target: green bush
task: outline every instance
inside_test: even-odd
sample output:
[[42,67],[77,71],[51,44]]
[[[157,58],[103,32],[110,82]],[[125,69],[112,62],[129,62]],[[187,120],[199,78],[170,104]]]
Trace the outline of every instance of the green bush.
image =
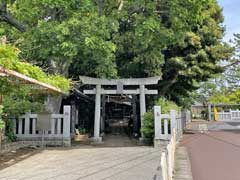
[[155,105],[157,105],[161,106],[161,113],[165,114],[170,113],[170,110],[173,109],[177,111],[181,110],[180,109],[180,107],[176,105],[177,104],[173,102],[168,100],[165,98],[160,98],[156,101]]
[[3,129],[5,125],[4,121],[0,120],[0,130],[2,130]]
[[143,117],[143,125],[141,129],[141,131],[143,134],[145,138],[152,139],[154,134],[154,118],[153,111],[148,111],[150,112],[146,112]]
[[80,134],[86,134],[87,132],[88,131],[84,128],[80,128],[78,129]]
[[2,122],[2,117],[1,117],[3,110],[3,106],[0,105],[0,132],[5,126],[5,124],[3,120]]
[[17,138],[14,132],[14,124],[12,120],[10,119],[9,118],[6,122],[6,129],[5,134],[8,139],[9,140],[13,142],[14,141],[16,141],[16,137]]
[[[143,117],[143,124],[141,130],[145,138],[152,139],[153,141],[154,133],[154,115],[152,110],[150,111],[145,113]],[[157,105],[161,106],[161,113],[165,114],[170,113],[170,110],[173,109],[179,111],[180,109],[180,107],[175,104],[175,103],[164,98],[159,98],[155,103],[155,105]]]

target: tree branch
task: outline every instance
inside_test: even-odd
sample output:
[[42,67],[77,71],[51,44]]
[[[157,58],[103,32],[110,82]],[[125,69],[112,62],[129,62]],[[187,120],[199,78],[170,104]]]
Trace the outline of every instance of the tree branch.
[[5,0],[3,0],[1,4],[0,5],[0,21],[3,21],[19,30],[19,31],[24,32],[26,31],[26,25],[20,22],[16,19],[10,14],[7,11],[7,1]]
[[236,61],[223,67],[225,69],[226,69],[235,65],[240,64],[240,60],[236,60]]
[[162,81],[166,81],[162,83],[162,86],[159,92],[159,95],[164,96],[167,92],[171,86],[177,82],[178,76],[179,74],[176,72],[172,77],[172,78],[168,80],[164,80]]
[[118,0],[118,11],[120,12],[122,10],[124,1],[122,0]]

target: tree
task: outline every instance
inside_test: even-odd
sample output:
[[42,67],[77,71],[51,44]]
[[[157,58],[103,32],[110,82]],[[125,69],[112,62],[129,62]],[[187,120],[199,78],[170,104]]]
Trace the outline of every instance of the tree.
[[[198,88],[201,81],[206,81],[214,75],[222,72],[223,68],[219,64],[221,60],[230,58],[233,50],[225,44],[220,42],[224,31],[220,24],[222,23],[223,19],[220,7],[218,6],[216,1],[210,0],[208,1],[193,1],[192,6],[189,6],[190,1],[186,1],[184,6],[192,9],[197,12],[190,16],[192,20],[188,22],[188,13],[185,17],[186,26],[183,31],[183,37],[182,41],[178,41],[175,45],[170,45],[165,52],[165,63],[163,67],[163,80],[160,85],[161,90],[161,94],[166,94],[179,103],[181,96],[188,96],[190,92]],[[181,11],[188,10],[184,8]],[[190,9],[191,15],[193,13]]]
[[220,25],[223,21],[222,11],[215,0],[199,1],[186,1],[173,0],[169,1],[157,1],[153,2],[141,1],[129,1],[125,3],[120,14],[117,15],[120,26],[118,32],[114,37],[114,41],[117,45],[116,60],[119,77],[144,77],[162,75],[163,80],[159,83],[158,88],[161,96],[165,96],[180,104],[182,103],[181,99],[190,95],[190,93],[198,88],[201,82],[205,81],[217,74],[221,73],[224,69],[220,64],[221,60],[228,60],[234,50],[226,44],[221,42],[223,36],[224,28]]
[[36,64],[42,67],[47,71],[53,73],[59,73],[66,76],[78,78],[78,75],[85,75],[103,77],[116,77],[117,73],[115,66],[115,54],[116,47],[111,41],[111,34],[118,30],[118,22],[104,16],[99,16],[98,11],[98,6],[93,1],[85,0],[80,3],[78,1],[50,0],[33,1],[31,0],[20,1],[16,0],[13,4],[9,3],[9,13],[11,13],[28,27],[24,33],[15,32],[15,27],[7,31],[6,25],[2,26],[3,31],[13,40],[22,51],[21,55],[26,59],[30,59],[32,63]]
[[9,28],[10,23],[1,25],[0,33],[8,35],[22,51],[21,56],[44,68],[47,71],[60,74],[77,79],[79,75],[86,75],[96,77],[116,78],[117,77],[139,77],[162,76],[162,81],[158,84],[159,94],[173,100],[179,104],[182,103],[181,99],[189,96],[192,91],[196,90],[199,86],[200,82],[206,81],[214,75],[223,72],[224,68],[220,66],[220,60],[227,60],[232,54],[233,49],[221,42],[223,35],[224,29],[221,25],[223,21],[222,11],[216,0],[207,0],[203,1],[193,0],[187,0],[183,1],[175,0],[148,1],[144,0],[131,0],[127,1],[115,0],[98,0],[94,1],[88,0],[84,0],[80,3],[75,0],[25,0],[23,1],[17,0],[8,5],[7,12],[24,24],[26,28],[24,32],[19,32],[14,28]]
[[223,73],[216,76],[215,79],[212,79],[207,82],[201,84],[201,88],[198,91],[198,97],[205,97],[200,101],[203,102],[208,102],[220,104],[239,104],[239,99],[240,75],[240,63],[239,65],[240,59],[239,61],[240,54],[239,56],[240,48],[240,35],[235,33],[234,37],[235,37],[232,43],[234,46],[235,51],[234,52],[234,56],[228,61],[223,61],[221,64],[225,71]]
[[229,89],[234,90],[239,89],[240,85],[240,50],[240,34],[234,34],[234,40],[232,41],[233,45],[234,43],[235,53],[232,59],[224,65],[225,70],[224,75],[224,77],[226,81],[226,85]]

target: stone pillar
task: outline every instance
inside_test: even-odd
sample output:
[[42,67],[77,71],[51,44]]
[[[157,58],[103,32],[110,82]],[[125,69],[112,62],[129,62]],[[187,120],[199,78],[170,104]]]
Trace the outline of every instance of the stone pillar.
[[96,142],[101,142],[102,138],[101,140],[100,133],[100,126],[101,110],[101,86],[102,85],[98,84],[96,86],[96,92],[95,107],[95,111],[94,126],[94,139],[92,139]]
[[105,127],[106,112],[105,111],[106,99],[106,95],[103,95],[102,98],[102,109],[101,124],[101,133],[104,133]]
[[154,138],[156,139],[160,139],[162,132],[161,117],[161,107],[159,106],[154,106],[154,127],[155,131],[154,131],[155,133]]
[[211,104],[208,104],[208,120],[211,121],[212,121],[212,117],[211,119],[212,115],[211,117],[211,111],[212,107],[211,109]]
[[72,100],[71,105],[71,126],[70,131],[71,129],[71,134],[75,134],[75,130],[76,118],[76,106],[74,102]]
[[137,99],[136,95],[132,95],[132,111],[133,113],[131,118],[133,118],[133,136],[136,137],[137,137],[139,133],[139,129],[137,113],[137,108],[136,103]]
[[[140,112],[141,124],[141,128],[143,124],[143,115],[144,115],[146,111],[146,107],[145,92],[145,86],[144,85],[140,85]],[[143,137],[143,134],[140,135]]]
[[159,106],[154,106],[154,133],[155,131],[154,138],[154,148],[162,148],[164,144],[162,142],[161,138],[162,132],[162,128],[161,113],[161,107]]
[[36,124],[37,120],[38,119],[34,118],[32,120],[32,134],[35,135],[36,133]]
[[18,134],[21,135],[22,135],[22,119],[20,117],[18,120]]
[[25,125],[24,129],[25,127],[24,133],[25,135],[29,135],[30,133],[30,128],[29,130],[30,126],[30,118],[29,117],[30,113],[26,113],[25,116]]
[[170,110],[170,114],[171,124],[170,122],[171,126],[171,132],[173,128],[177,128],[178,127],[177,124],[179,122],[176,122],[176,110]]
[[63,144],[66,146],[71,146],[71,135],[70,131],[71,121],[70,123],[71,119],[71,106],[64,106],[64,112],[63,127]]

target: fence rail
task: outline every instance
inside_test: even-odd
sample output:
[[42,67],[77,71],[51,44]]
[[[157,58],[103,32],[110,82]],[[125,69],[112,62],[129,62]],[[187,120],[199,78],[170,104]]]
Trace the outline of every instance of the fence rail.
[[[175,155],[176,145],[182,136],[184,127],[186,127],[186,122],[189,122],[190,115],[190,111],[184,111],[180,113],[178,113],[174,110],[170,110],[170,114],[161,114],[161,107],[159,106],[155,106],[154,109],[154,115],[155,135],[154,146],[157,147],[160,145],[160,149],[162,150],[161,157],[161,168],[160,179],[165,180],[172,180],[175,162]],[[163,142],[165,143],[160,143]]]
[[[229,120],[229,122],[240,121],[240,111],[238,110],[231,110],[228,112],[223,112],[225,111],[219,112],[218,113],[218,121],[224,121],[228,122]],[[213,116],[213,113],[212,114]]]
[[71,110],[70,106],[64,106],[64,113],[62,114],[51,114],[50,117],[50,128],[48,125],[47,129],[49,130],[41,130],[37,129],[39,120],[41,119],[38,118],[38,114],[32,114],[28,113],[15,119],[13,119],[14,127],[15,134],[17,138],[17,140],[24,141],[41,141],[43,137],[45,139],[44,140],[50,144],[54,145],[63,143],[68,146],[71,144],[70,126],[70,122]]
[[166,140],[170,140],[172,136],[172,129],[175,127],[177,140],[178,140],[181,138],[183,131],[183,129],[186,125],[186,119],[188,114],[184,112],[178,113],[174,110],[172,110],[171,109],[170,114],[161,114],[161,110],[160,106],[155,106],[154,109],[154,115],[155,133],[155,139]]
[[15,126],[15,133],[17,137],[21,139],[24,138],[35,138],[41,136],[39,135],[46,137],[51,137],[53,138],[62,137],[63,133],[64,123],[63,124],[64,115],[62,114],[52,114],[51,117],[51,125],[50,129],[52,130],[46,132],[43,134],[36,129],[38,120],[38,115],[36,114],[26,114],[23,116],[21,116],[17,119],[13,119]]

